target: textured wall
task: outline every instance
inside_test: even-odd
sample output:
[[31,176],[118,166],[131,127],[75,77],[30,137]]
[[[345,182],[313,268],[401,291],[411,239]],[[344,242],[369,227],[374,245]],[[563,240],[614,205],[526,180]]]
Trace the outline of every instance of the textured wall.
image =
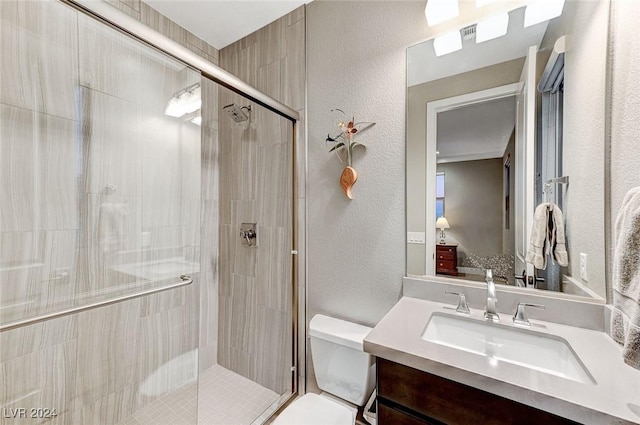
[[[308,243],[309,253],[308,290],[309,314],[324,313],[371,325],[376,323],[398,299],[404,267],[404,161],[405,47],[419,36],[412,31],[422,19],[418,2],[369,2],[315,1],[308,6],[307,27],[309,133],[308,154]],[[354,187],[354,200],[346,199],[337,182],[343,167],[324,142],[327,133],[336,130],[330,109],[338,108],[362,121],[373,121],[378,123],[358,138],[368,146],[365,153],[356,154],[354,165],[360,178]]]
[[[613,3],[612,19],[613,29],[613,61],[610,68],[612,84],[611,127],[611,205],[611,231],[615,238],[614,226],[616,217],[625,194],[630,188],[640,186],[640,174],[637,169],[640,162],[640,91],[637,86],[640,79],[640,40],[637,36],[637,22],[640,22],[640,3],[634,1],[616,0]],[[614,247],[610,247],[612,255]]]
[[[304,219],[304,187],[300,185],[292,195],[293,151],[292,125],[290,121],[254,104],[251,113],[251,125],[234,124],[224,111],[219,110],[220,152],[220,233],[220,287],[219,358],[220,364],[281,394],[290,389],[292,293],[291,281],[292,199],[298,204],[298,218]],[[246,82],[304,115],[305,99],[305,9],[301,7],[252,34],[223,49],[220,53],[221,66]],[[256,222],[258,226],[258,248],[243,248],[237,235],[242,222]],[[227,90],[220,89],[220,106],[235,103],[240,106],[250,104],[247,100]],[[301,231],[297,249],[303,256],[304,221],[298,221]],[[299,159],[304,158],[304,137],[297,137]],[[298,274],[298,291],[304,294],[304,274]],[[297,173],[304,177],[303,161],[298,160]],[[304,314],[304,302],[300,310]]]
[[[518,59],[435,81],[413,86],[408,89],[407,102],[408,125],[407,132],[407,231],[424,232],[426,224],[425,214],[426,174],[426,103],[433,101],[504,85],[519,81],[524,59]],[[425,245],[407,244],[407,270],[408,274],[425,275]]]
[[[373,326],[394,304],[401,294],[401,279],[405,271],[405,222],[404,201],[406,57],[406,47],[425,37],[424,2],[385,2],[315,1],[307,6],[308,108],[309,125],[308,160],[308,318],[321,313]],[[349,200],[343,194],[338,183],[343,166],[328,149],[324,142],[327,133],[335,130],[333,116],[329,111],[337,107],[363,121],[373,121],[378,123],[358,138],[367,145],[367,150],[356,155],[355,164],[359,177],[353,189],[355,199]],[[307,367],[307,373],[312,374],[312,368]]]
[[609,11],[609,1],[577,2],[573,13],[566,15],[567,51],[565,55],[564,117],[563,128],[563,174],[569,176],[570,182],[566,189],[565,208],[566,230],[570,275],[580,282],[579,253],[588,253],[588,281],[581,282],[604,298],[606,292],[605,265],[605,238],[604,234],[605,188],[604,174],[605,154],[605,111],[607,35]]

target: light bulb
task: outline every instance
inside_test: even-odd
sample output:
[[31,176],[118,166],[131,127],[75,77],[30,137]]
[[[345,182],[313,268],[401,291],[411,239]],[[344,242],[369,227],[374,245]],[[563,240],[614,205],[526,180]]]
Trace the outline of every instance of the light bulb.
[[451,32],[435,38],[433,43],[436,56],[440,56],[462,49],[462,43],[460,31],[456,30],[456,31]]

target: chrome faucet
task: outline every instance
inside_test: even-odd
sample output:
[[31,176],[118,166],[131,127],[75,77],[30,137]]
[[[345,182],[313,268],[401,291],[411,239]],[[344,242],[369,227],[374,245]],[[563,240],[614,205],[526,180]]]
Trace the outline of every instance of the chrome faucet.
[[457,304],[456,312],[460,314],[464,314],[468,315],[470,314],[470,310],[467,302],[465,294],[451,291],[445,291],[446,294],[457,295],[459,296],[458,306]]
[[528,319],[525,308],[528,307],[532,307],[542,309],[546,308],[543,305],[530,303],[519,303],[513,318],[513,323],[517,325],[528,326],[532,326]]
[[492,269],[487,269],[486,272],[485,280],[487,284],[487,291],[486,308],[484,316],[486,320],[490,320],[495,322],[499,321],[499,316],[496,310],[497,299],[496,292],[495,284],[493,280],[492,273]]

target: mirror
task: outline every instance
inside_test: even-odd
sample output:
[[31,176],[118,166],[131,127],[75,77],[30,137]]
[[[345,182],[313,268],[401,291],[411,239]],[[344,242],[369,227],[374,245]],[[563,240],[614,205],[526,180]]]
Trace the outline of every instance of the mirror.
[[[462,49],[436,57],[433,39],[409,47],[407,53],[407,275],[435,275],[456,279],[484,281],[484,269],[491,268],[498,283],[601,299],[606,297],[604,196],[606,56],[609,12],[609,1],[590,2],[566,0],[561,16],[524,28],[525,7],[509,11],[508,31],[505,36],[477,43],[475,24],[461,29]],[[550,243],[543,244],[550,218],[555,219]]]

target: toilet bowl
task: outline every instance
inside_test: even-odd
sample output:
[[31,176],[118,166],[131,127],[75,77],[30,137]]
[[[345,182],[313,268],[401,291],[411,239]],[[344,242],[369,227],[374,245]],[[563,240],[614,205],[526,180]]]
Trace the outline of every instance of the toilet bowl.
[[[346,405],[363,406],[372,392],[375,382],[375,358],[363,351],[363,341],[372,328],[322,315],[315,315],[309,325],[309,334],[311,342],[311,353],[318,387],[328,394],[319,394],[308,393],[297,399],[274,420],[273,425],[355,425],[356,409]],[[332,396],[343,401],[332,399]]]
[[308,393],[297,399],[290,405],[277,417],[273,423],[275,425],[351,425],[355,424],[355,412],[337,402],[332,400],[325,396],[312,393]]

